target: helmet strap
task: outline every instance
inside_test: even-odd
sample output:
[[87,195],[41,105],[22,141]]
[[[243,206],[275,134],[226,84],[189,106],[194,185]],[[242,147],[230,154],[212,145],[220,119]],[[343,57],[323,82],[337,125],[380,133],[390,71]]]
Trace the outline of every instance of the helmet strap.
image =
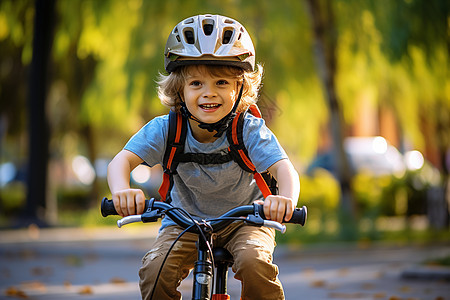
[[181,97],[180,93],[178,91],[178,96],[181,101],[181,114],[186,117],[197,122],[199,127],[202,129],[206,129],[210,132],[216,131],[215,137],[221,137],[222,135],[227,129],[229,125],[232,121],[236,115],[236,111],[239,105],[243,92],[244,81],[242,84],[238,96],[238,97],[231,111],[224,117],[220,120],[214,123],[206,123],[201,121],[197,118],[191,114],[187,108],[185,103]]

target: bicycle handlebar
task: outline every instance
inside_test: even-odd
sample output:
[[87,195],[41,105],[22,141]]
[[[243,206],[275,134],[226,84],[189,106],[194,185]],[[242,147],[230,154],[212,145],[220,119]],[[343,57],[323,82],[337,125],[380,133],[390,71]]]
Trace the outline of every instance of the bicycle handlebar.
[[[118,227],[135,222],[155,222],[165,214],[181,227],[185,228],[192,227],[191,232],[197,232],[198,230],[193,221],[179,210],[167,203],[153,200],[145,200],[145,207],[143,215],[134,215],[123,218],[118,221]],[[265,220],[263,205],[254,203],[253,205],[246,205],[237,207],[230,210],[221,216],[210,220],[204,220],[212,227],[214,231],[220,230],[233,222],[235,217],[247,217],[247,221],[251,223],[274,228],[283,232],[285,231],[285,226],[275,221]],[[295,208],[292,218],[287,223],[292,223],[301,225],[305,224],[307,216],[307,209],[304,205],[302,208]],[[101,204],[101,212],[103,217],[111,215],[119,215],[116,211],[112,200],[103,197]]]

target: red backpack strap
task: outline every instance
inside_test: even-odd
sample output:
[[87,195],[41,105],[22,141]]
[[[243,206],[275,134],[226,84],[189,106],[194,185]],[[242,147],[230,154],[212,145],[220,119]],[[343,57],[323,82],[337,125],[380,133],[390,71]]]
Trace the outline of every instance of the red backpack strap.
[[[243,133],[245,113],[238,113],[233,120],[231,128],[228,129],[227,134],[228,141],[230,145],[229,150],[235,162],[239,164],[240,167],[246,171],[254,174],[254,178],[258,186],[262,193],[264,198],[273,194],[277,194],[276,180],[267,172],[263,172],[264,176],[256,171],[256,168],[250,159],[243,140]],[[261,114],[256,105],[252,105],[249,109],[254,116],[261,117]]]
[[256,104],[253,104],[249,107],[249,111],[252,112],[250,113],[256,117],[261,118],[262,118],[262,114],[259,108]]
[[230,145],[229,150],[235,162],[238,163],[241,168],[248,172],[252,173],[256,173],[256,168],[248,157],[248,153],[243,141],[243,125],[244,121],[245,113],[237,113],[235,117],[232,122],[232,126],[228,128],[227,134],[227,138]]
[[169,125],[168,136],[163,161],[163,169],[164,171],[162,183],[158,191],[161,197],[162,201],[170,202],[170,192],[173,186],[173,175],[176,174],[176,169],[178,165],[178,161],[174,158],[179,154],[184,153],[184,149],[187,131],[187,120],[180,114],[170,111],[169,114]]
[[265,198],[268,196],[273,194],[267,183],[263,177],[261,173],[255,172],[254,174],[254,178],[264,198]]

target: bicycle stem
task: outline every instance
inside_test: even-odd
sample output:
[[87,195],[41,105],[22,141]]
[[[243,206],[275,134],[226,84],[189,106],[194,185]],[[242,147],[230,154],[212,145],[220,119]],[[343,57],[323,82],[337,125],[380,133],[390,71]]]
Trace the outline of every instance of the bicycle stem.
[[213,274],[213,264],[210,258],[211,254],[209,245],[213,244],[212,243],[212,236],[210,230],[202,230],[203,234],[202,236],[199,235],[197,247],[198,249],[197,255],[198,259],[195,263],[193,271],[194,281],[192,292],[192,299],[196,300],[199,299],[209,299],[209,294],[212,289],[211,289]]

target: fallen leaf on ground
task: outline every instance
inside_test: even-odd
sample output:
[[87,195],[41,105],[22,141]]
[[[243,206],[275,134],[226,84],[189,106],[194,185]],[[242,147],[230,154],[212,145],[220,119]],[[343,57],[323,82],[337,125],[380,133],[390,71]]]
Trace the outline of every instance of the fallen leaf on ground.
[[126,283],[126,280],[118,277],[114,277],[110,279],[110,283],[115,284],[121,284]]
[[23,291],[15,287],[10,287],[5,290],[5,294],[6,296],[22,298],[28,298],[27,294]]
[[319,288],[321,287],[325,287],[326,283],[326,281],[324,280],[314,280],[316,281],[312,281],[310,284],[310,286]]
[[80,289],[79,294],[85,295],[92,294],[93,294],[93,291],[91,287],[89,286],[84,286],[84,287]]

